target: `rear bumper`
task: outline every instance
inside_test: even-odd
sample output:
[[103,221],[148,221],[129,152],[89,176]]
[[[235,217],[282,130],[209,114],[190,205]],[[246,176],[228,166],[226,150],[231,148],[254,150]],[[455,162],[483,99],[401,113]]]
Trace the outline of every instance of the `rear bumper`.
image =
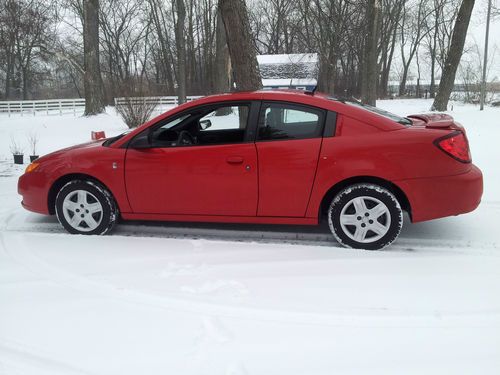
[[406,194],[411,207],[412,221],[417,222],[462,214],[472,211],[477,208],[481,200],[483,189],[483,180],[481,171],[474,164],[469,171],[459,175],[439,177],[411,179],[407,180],[396,181],[396,183]]

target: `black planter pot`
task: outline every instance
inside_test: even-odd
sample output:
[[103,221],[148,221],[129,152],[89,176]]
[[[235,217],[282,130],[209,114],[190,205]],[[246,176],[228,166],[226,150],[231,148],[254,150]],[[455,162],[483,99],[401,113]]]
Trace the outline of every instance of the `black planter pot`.
[[37,155],[30,155],[30,162],[32,162],[36,160],[36,158],[37,160],[39,156]]
[[15,154],[13,155],[14,159],[14,163],[17,164],[24,164],[24,155],[22,154]]

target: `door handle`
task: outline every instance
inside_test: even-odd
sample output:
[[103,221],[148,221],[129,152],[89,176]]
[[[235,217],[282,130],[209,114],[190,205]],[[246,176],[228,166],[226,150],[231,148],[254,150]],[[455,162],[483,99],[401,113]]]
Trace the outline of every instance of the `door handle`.
[[237,156],[231,156],[226,159],[227,163],[232,164],[239,164],[243,163],[244,160],[243,157]]

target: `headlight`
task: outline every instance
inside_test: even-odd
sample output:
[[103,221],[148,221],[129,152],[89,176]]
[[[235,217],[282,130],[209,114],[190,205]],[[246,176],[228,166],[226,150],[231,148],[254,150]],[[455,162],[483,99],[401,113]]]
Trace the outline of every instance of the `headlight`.
[[34,171],[35,170],[39,167],[40,163],[32,162],[32,163],[28,165],[25,171],[25,173],[29,173]]

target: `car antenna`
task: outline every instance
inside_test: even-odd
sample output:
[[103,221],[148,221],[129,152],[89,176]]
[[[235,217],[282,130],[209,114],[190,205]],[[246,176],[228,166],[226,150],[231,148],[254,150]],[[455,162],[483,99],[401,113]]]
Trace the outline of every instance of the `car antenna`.
[[311,95],[312,97],[315,93],[317,89],[317,85],[316,84],[312,90],[306,90],[303,92],[307,95]]

